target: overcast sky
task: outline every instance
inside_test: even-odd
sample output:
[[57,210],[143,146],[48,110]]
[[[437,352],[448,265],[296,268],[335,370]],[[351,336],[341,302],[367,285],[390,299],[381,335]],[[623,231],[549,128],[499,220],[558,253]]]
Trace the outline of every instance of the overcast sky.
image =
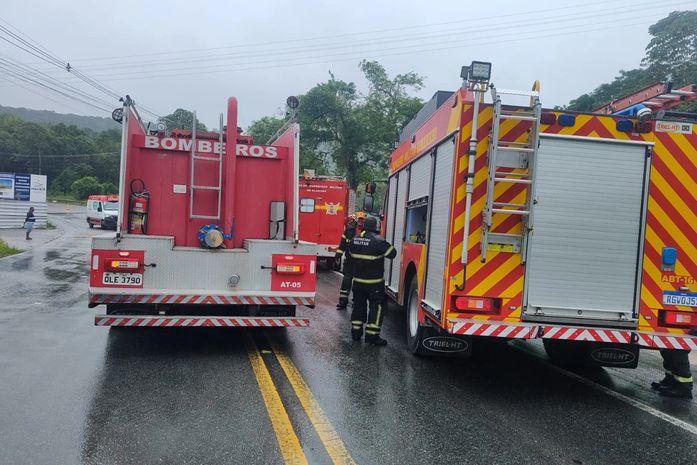
[[[262,116],[278,114],[288,95],[301,94],[329,77],[329,70],[339,79],[356,82],[362,90],[366,87],[357,64],[362,58],[379,60],[391,75],[413,71],[425,76],[425,88],[418,94],[426,100],[437,90],[455,90],[460,84],[460,67],[474,59],[493,62],[492,80],[498,87],[528,89],[536,78],[542,81],[542,102],[547,108],[565,102],[615,77],[619,70],[638,67],[649,39],[648,27],[674,10],[695,9],[697,1],[567,1],[563,0],[524,2],[508,0],[482,2],[454,1],[386,2],[358,0],[346,1],[188,1],[2,0],[0,37],[9,39],[8,31],[33,42],[30,50],[41,56],[37,49],[68,63],[118,93],[128,93],[140,104],[162,116],[180,107],[197,111],[200,119],[215,128],[228,95],[239,98],[240,123],[245,126]],[[37,70],[74,87],[61,88],[65,93],[85,100],[89,97],[75,93],[74,88],[96,97],[99,101],[87,100],[101,107],[116,107],[116,99],[3,40],[0,46],[0,104],[106,117],[107,113],[26,81],[47,79]],[[19,72],[26,80],[18,81],[16,62],[32,67]]]

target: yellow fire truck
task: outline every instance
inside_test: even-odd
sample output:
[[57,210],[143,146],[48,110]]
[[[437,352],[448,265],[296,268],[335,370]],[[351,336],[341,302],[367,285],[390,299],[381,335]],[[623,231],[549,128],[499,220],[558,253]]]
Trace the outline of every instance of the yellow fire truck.
[[[697,339],[688,334],[697,327],[697,127],[695,116],[671,111],[676,105],[697,98],[697,86],[674,89],[670,83],[658,83],[588,114],[542,109],[537,82],[531,91],[503,90],[489,84],[491,65],[482,61],[463,68],[463,87],[454,92],[438,92],[403,130],[400,143],[392,154],[384,213],[386,237],[401,253],[385,270],[386,291],[390,297],[405,308],[409,346],[414,353],[468,353],[473,338],[541,339],[553,359],[573,354],[592,364],[635,368],[640,348],[697,349]],[[504,105],[503,99],[524,99],[524,105]]]

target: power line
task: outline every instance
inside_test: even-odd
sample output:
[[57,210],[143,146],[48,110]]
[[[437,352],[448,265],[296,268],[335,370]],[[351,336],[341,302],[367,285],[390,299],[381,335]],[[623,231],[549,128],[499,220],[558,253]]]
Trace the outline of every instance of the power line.
[[[540,9],[523,12],[476,18],[470,18],[444,22],[400,27],[358,32],[329,35],[323,35],[294,39],[287,39],[257,43],[230,45],[226,46],[192,49],[135,54],[105,57],[105,56],[77,59],[81,62],[108,61],[123,58],[143,57],[167,55],[175,55],[180,56],[186,53],[199,53],[207,51],[244,48],[313,41],[323,41],[328,39],[376,34],[387,32],[423,29],[440,26],[465,23],[470,27],[478,22],[493,21],[500,22],[501,18],[516,17],[581,8],[585,9],[597,5],[607,5],[607,0],[562,7]],[[650,4],[657,4],[653,1],[637,2],[630,2],[633,10],[639,5]],[[672,3],[666,2],[660,5],[664,7]],[[627,10],[626,6],[621,9]]]
[[[0,18],[1,21],[11,27],[16,33],[4,26],[0,24],[0,31],[5,33],[5,36],[0,35],[0,39],[52,65],[63,69],[72,74],[85,83],[105,94],[116,99],[120,99],[123,95],[114,90],[97,80],[83,73],[79,70],[74,68],[67,62],[58,58],[50,52],[46,51],[44,47],[4,19]],[[143,108],[144,111],[160,118],[160,115]],[[68,95],[64,92],[58,92],[64,95]],[[55,88],[48,87],[55,91]],[[110,112],[112,110],[104,110]]]
[[[148,76],[140,73],[122,73],[112,74],[110,81],[129,80],[137,74],[139,79],[147,79],[158,78],[162,76],[173,77],[256,70],[276,69],[307,65],[351,61],[363,59],[372,59],[390,56],[399,56],[427,52],[437,52],[447,50],[460,49],[464,46],[469,47],[474,46],[489,45],[554,37],[560,37],[588,32],[605,31],[607,26],[569,31],[569,27],[555,28],[549,28],[545,30],[524,33],[527,37],[508,34],[505,39],[499,39],[483,41],[468,41],[461,44],[454,44],[450,41],[430,43],[428,48],[408,46],[394,47],[365,52],[360,55],[355,55],[355,52],[336,53],[329,55],[310,57],[289,58],[285,60],[269,60],[261,62],[238,63],[235,68],[228,65],[211,65],[214,69],[203,71],[202,70],[210,67],[199,67],[197,71],[181,73],[171,73],[174,70],[150,71]],[[611,24],[615,26],[631,26],[644,24],[644,22],[618,22],[614,19],[603,22],[593,21],[593,25]],[[275,63],[268,66],[254,66],[240,67],[238,66],[265,64],[263,63]],[[553,32],[560,31],[561,32],[538,35],[539,32]],[[343,55],[352,55],[346,58],[336,58]],[[277,64],[284,61],[290,62],[286,64]],[[317,58],[330,58],[330,60],[320,59]]]
[[109,155],[117,155],[121,152],[116,151],[114,152],[91,153],[87,154],[21,154],[4,152],[0,152],[0,155],[9,156],[29,158],[72,158],[87,157]]

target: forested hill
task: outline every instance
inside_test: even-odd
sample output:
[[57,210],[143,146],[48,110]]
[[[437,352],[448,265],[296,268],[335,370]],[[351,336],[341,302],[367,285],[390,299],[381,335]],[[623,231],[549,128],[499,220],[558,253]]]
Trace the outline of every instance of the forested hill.
[[84,116],[72,114],[62,114],[47,110],[36,110],[24,108],[7,107],[0,105],[0,113],[13,114],[28,122],[41,123],[62,123],[66,125],[73,125],[85,129],[89,129],[95,131],[101,131],[111,129],[120,128],[119,124],[107,117]]

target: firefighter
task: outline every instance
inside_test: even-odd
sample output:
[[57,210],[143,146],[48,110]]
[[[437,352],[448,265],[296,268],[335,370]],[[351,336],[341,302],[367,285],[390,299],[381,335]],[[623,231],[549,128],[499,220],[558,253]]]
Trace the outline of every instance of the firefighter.
[[353,261],[348,251],[349,245],[354,236],[361,233],[366,215],[360,211],[350,217],[341,238],[339,246],[336,252],[336,257],[338,261],[344,255],[343,276],[341,287],[339,294],[339,302],[336,307],[338,311],[347,309],[349,295],[351,291],[351,286],[353,275]]
[[663,366],[665,370],[665,378],[659,382],[652,382],[651,387],[658,392],[661,396],[692,399],[693,378],[690,369],[689,350],[677,350],[661,349],[660,352],[663,359]]
[[384,345],[388,342],[380,337],[380,332],[383,315],[386,305],[386,299],[384,287],[384,258],[393,259],[396,255],[396,249],[378,234],[376,217],[367,217],[364,222],[363,231],[352,239],[349,249],[354,265],[353,272],[353,283],[352,287],[354,302],[351,318],[352,327],[351,332],[353,340],[359,341],[363,334],[363,326],[366,322],[365,342],[380,346]]

